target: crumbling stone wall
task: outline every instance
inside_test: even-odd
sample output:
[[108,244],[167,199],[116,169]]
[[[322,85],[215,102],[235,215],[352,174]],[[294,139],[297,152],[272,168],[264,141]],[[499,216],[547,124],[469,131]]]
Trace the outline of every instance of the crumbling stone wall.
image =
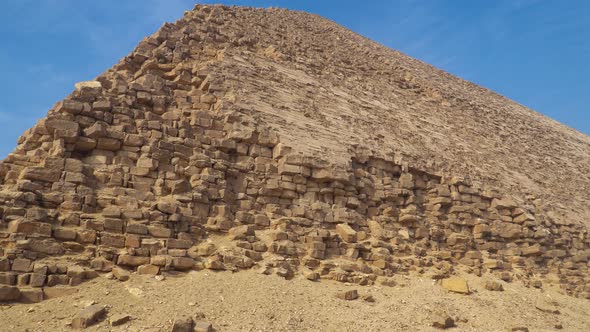
[[[185,25],[165,25],[159,32],[141,42],[132,54],[94,81],[79,83],[72,94],[54,106],[46,116],[20,138],[18,147],[0,166],[0,300],[39,301],[55,285],[74,285],[119,266],[146,274],[197,269],[234,270],[261,267],[265,273],[276,273],[287,278],[302,270],[310,279],[321,278],[363,284],[386,281],[394,274],[415,271],[443,279],[459,264],[475,274],[496,273],[505,279],[536,276],[557,277],[563,288],[574,295],[590,297],[588,283],[589,237],[584,227],[553,218],[532,203],[520,205],[490,188],[473,186],[468,179],[424,171],[405,162],[400,157],[358,148],[346,167],[299,153],[265,124],[252,118],[233,103],[231,93],[224,90],[215,66],[223,55],[207,46],[209,42],[248,43],[244,36],[226,40],[214,31],[198,31],[187,20]],[[216,19],[210,7],[204,7],[190,16],[192,21]]]

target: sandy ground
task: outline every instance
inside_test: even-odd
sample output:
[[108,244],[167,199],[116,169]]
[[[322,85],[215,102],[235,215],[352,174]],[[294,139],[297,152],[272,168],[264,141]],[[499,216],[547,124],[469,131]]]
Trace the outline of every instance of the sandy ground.
[[[69,331],[72,318],[84,307],[94,302],[108,306],[108,318],[86,330],[91,331],[169,331],[175,317],[183,315],[199,316],[212,323],[217,331],[433,331],[432,322],[436,312],[443,311],[458,321],[454,331],[509,331],[517,327],[526,327],[531,331],[556,331],[555,325],[561,324],[564,331],[590,331],[590,301],[565,296],[552,289],[540,289],[527,288],[517,282],[504,284],[505,292],[486,291],[483,286],[484,279],[466,275],[473,293],[469,295],[449,293],[431,280],[424,278],[399,276],[396,287],[348,285],[331,281],[312,282],[299,277],[289,281],[276,276],[266,276],[250,270],[238,273],[201,271],[179,277],[169,276],[162,282],[146,276],[135,275],[127,282],[114,281],[101,277],[80,286],[81,290],[76,294],[32,304],[5,305],[0,307],[0,320],[3,326],[2,331]],[[375,300],[374,304],[363,300],[345,301],[336,297],[336,293],[356,288],[360,295],[371,294]],[[129,314],[133,320],[121,326],[111,327],[108,320],[118,314]],[[555,313],[541,311],[538,307],[544,310],[559,311]]]

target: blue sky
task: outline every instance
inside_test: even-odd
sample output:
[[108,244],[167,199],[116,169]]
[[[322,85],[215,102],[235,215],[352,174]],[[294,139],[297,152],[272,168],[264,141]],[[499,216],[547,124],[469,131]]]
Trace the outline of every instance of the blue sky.
[[[427,0],[351,1],[341,0],[255,1],[220,1],[227,4],[290,8],[319,14],[374,40],[495,91],[590,135],[590,5],[587,0]],[[153,33],[166,21],[173,21],[182,16],[184,10],[191,9],[196,1],[178,0],[110,0],[90,1],[68,0],[3,0],[0,6],[0,28],[3,38],[0,57],[0,158],[5,156],[15,147],[18,136],[42,117],[53,104],[71,92],[74,83],[94,78],[132,50],[142,38]]]

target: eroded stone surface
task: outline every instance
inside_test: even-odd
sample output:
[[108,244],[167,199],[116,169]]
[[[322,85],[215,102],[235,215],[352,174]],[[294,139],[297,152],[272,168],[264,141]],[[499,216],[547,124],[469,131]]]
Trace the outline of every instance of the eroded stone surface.
[[[510,103],[470,85],[433,70],[426,76],[424,66],[367,41],[315,16],[285,11],[198,6],[175,24],[165,24],[156,34],[143,40],[131,54],[93,81],[77,84],[76,90],[20,138],[18,148],[0,164],[0,265],[4,300],[16,300],[12,286],[42,288],[46,298],[54,286],[75,285],[108,270],[122,280],[129,276],[114,265],[147,274],[206,269],[231,271],[256,267],[289,279],[302,269],[311,280],[319,278],[367,285],[413,269],[444,280],[459,266],[475,274],[492,273],[507,281],[535,274],[555,280],[570,294],[590,298],[588,283],[589,240],[586,225],[577,221],[589,214],[584,201],[590,191],[578,189],[579,198],[569,194],[589,182],[580,174],[590,174],[588,159],[571,151],[590,151],[589,138],[563,130],[572,146],[561,146],[559,159],[545,154],[557,129]],[[504,120],[505,106],[514,111],[514,121],[526,118],[552,134],[514,141],[510,134],[503,143],[509,153],[488,144],[496,139],[496,116]],[[378,62],[347,52],[325,53],[315,50],[327,25],[342,42],[376,55]],[[555,177],[542,176],[548,172],[530,172],[531,182],[509,172],[524,160],[553,160],[545,164]],[[284,43],[279,21],[290,24],[292,36],[303,36],[301,43]],[[460,124],[447,122],[454,109],[462,111]],[[473,146],[459,135],[472,130]],[[533,182],[559,184],[551,191]],[[394,53],[400,64],[384,60]],[[571,210],[560,208],[557,203],[567,203]],[[337,38],[321,38],[322,44]],[[478,110],[473,120],[470,109]]]

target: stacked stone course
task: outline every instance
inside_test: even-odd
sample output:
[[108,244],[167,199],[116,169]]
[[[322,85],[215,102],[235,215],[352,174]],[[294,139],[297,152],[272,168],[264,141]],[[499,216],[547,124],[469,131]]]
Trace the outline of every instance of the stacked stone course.
[[307,276],[361,284],[390,283],[392,275],[414,271],[444,279],[459,265],[476,274],[495,273],[505,279],[543,276],[556,279],[571,294],[590,298],[588,279],[589,240],[586,228],[549,215],[531,202],[517,202],[488,187],[473,185],[470,180],[413,167],[397,154],[357,147],[346,167],[299,153],[265,123],[256,120],[233,103],[232,94],[220,82],[224,79],[216,69],[224,47],[255,45],[255,41],[242,35],[215,28],[231,11],[226,7],[199,6],[174,25],[166,24],[156,34],[143,40],[132,54],[94,81],[78,83],[74,91],[20,138],[18,148],[0,164],[0,301],[40,301],[49,288],[61,285],[73,286],[119,266],[143,274],[159,274],[168,271],[249,269],[257,265],[266,273],[275,273],[289,279],[301,270]]

